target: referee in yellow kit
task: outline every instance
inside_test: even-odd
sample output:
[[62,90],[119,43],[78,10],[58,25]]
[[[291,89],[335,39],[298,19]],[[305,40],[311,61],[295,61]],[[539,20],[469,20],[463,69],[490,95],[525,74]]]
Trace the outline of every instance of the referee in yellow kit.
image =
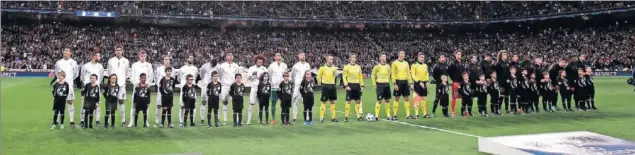
[[423,112],[424,118],[429,118],[427,111],[427,96],[428,92],[427,88],[429,80],[428,67],[425,63],[425,57],[423,53],[418,53],[417,61],[411,66],[412,76],[414,83],[414,87],[413,89],[415,93],[413,101],[413,105],[415,109],[415,118],[418,119],[420,118],[419,113],[419,108],[420,106]]
[[361,99],[361,94],[364,87],[362,71],[360,65],[356,64],[356,54],[351,54],[349,57],[349,64],[345,65],[342,72],[343,76],[343,80],[344,86],[346,90],[346,97],[345,118],[345,122],[348,122],[348,116],[350,112],[350,104],[351,100],[355,100],[355,110],[358,121],[362,121],[361,113],[360,109]]
[[381,108],[381,104],[382,100],[385,100],[386,120],[392,120],[390,109],[390,98],[391,100],[390,86],[389,84],[391,76],[391,66],[387,62],[387,57],[385,53],[381,53],[379,59],[380,63],[374,66],[371,75],[371,82],[376,91],[377,101],[375,105],[375,117],[378,122],[379,118],[379,113]]
[[330,101],[330,106],[331,122],[340,122],[336,119],[335,106],[335,100],[337,100],[337,94],[336,90],[335,81],[337,74],[337,67],[333,65],[333,56],[329,54],[326,58],[326,64],[320,67],[317,74],[317,79],[318,85],[322,85],[322,91],[320,111],[320,122],[323,123],[324,121],[324,116],[326,105],[326,101]]
[[407,119],[413,118],[410,114],[410,107],[409,100],[410,92],[412,81],[410,70],[410,66],[408,62],[404,60],[405,58],[405,51],[399,51],[398,59],[393,62],[391,66],[391,70],[392,78],[394,86],[394,92],[393,94],[395,97],[393,108],[394,113],[393,118],[394,120],[398,120],[397,115],[398,113],[399,97],[404,97],[404,106],[406,111]]

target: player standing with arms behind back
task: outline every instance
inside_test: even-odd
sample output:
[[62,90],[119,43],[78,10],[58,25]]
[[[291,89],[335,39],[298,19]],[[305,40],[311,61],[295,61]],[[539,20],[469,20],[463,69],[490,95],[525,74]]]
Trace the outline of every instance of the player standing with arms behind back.
[[462,78],[462,73],[467,71],[466,69],[466,65],[462,60],[462,55],[460,51],[457,51],[453,54],[455,55],[455,59],[449,67],[448,70],[449,76],[452,81],[452,87],[451,85],[452,91],[451,106],[452,116],[455,116],[456,99],[462,99],[461,94],[459,90],[460,83],[463,81]]
[[70,77],[68,77],[63,78],[68,85],[69,92],[67,96],[66,101],[68,105],[68,110],[70,117],[70,125],[71,127],[75,127],[74,118],[74,111],[73,102],[75,99],[73,87],[73,80],[79,76],[79,70],[77,62],[71,58],[71,52],[70,48],[66,47],[63,51],[63,59],[57,61],[55,65],[55,72],[56,74],[60,74],[60,72],[63,72]]
[[394,112],[393,119],[398,120],[397,113],[398,115],[398,109],[399,97],[404,97],[404,104],[406,111],[406,115],[407,115],[406,119],[411,119],[412,117],[410,114],[410,105],[409,100],[410,92],[412,81],[410,70],[410,67],[407,61],[405,61],[405,51],[399,51],[398,59],[393,62],[391,66],[391,73],[394,86],[394,94],[395,98],[393,106],[393,114]]
[[126,80],[128,72],[128,70],[130,67],[129,60],[124,57],[123,56],[123,47],[118,45],[119,46],[115,46],[115,57],[111,58],[108,62],[108,74],[115,74],[118,78],[117,83],[119,86],[119,93],[118,95],[122,124],[121,126],[124,127],[126,123],[125,114],[125,102],[124,102],[126,98]]
[[334,122],[340,122],[336,118],[335,108],[336,108],[335,104],[335,100],[337,100],[337,94],[336,90],[335,81],[337,74],[337,67],[333,63],[333,56],[329,54],[326,58],[326,64],[319,68],[317,76],[318,85],[322,84],[322,92],[321,101],[322,103],[320,107],[320,122],[323,123],[324,119],[324,115],[326,108],[326,101],[330,101],[330,105],[331,121]]
[[381,53],[379,59],[380,63],[374,66],[371,75],[371,82],[376,91],[377,101],[375,105],[375,117],[378,122],[379,118],[379,114],[381,107],[381,100],[385,100],[386,119],[391,120],[390,106],[390,102],[391,96],[389,83],[391,79],[391,70],[390,65],[387,64],[387,57],[385,53]]
[[[136,88],[137,88],[139,83],[142,82],[140,78],[142,74],[146,74],[146,78],[153,79],[154,75],[153,74],[153,69],[152,64],[146,61],[146,51],[142,49],[140,49],[138,53],[139,61],[132,64],[131,71],[131,75],[130,80],[133,84],[133,88]],[[132,112],[136,112],[135,107],[135,96],[133,96],[130,117],[130,121],[128,127],[133,127],[133,125],[137,123],[135,123],[136,119],[134,117],[134,113]],[[150,126],[148,122],[143,122],[145,127],[146,126]],[[133,94],[136,94],[135,90],[133,89]]]
[[279,86],[280,84],[283,80],[283,73],[287,71],[287,67],[286,63],[282,62],[281,59],[281,53],[275,53],[274,62],[270,64],[268,68],[268,72],[271,76],[271,87],[272,85],[271,92],[271,113],[272,119],[275,125],[275,119],[276,105],[278,98],[278,94],[280,90]]
[[267,71],[267,69],[262,65],[265,61],[265,57],[261,55],[258,55],[254,57],[255,65],[249,68],[248,72],[248,76],[251,82],[251,86],[249,98],[249,102],[250,104],[248,108],[248,118],[246,123],[247,125],[251,124],[252,115],[253,111],[254,105],[259,103],[257,95],[259,82],[259,78],[263,73]]
[[427,96],[428,92],[427,87],[429,79],[428,68],[427,64],[425,64],[425,57],[423,53],[419,53],[417,58],[417,62],[411,66],[412,77],[414,82],[414,90],[415,94],[414,98],[413,103],[415,110],[415,118],[420,119],[419,112],[419,107],[421,107],[425,119],[430,117],[427,113]]
[[358,121],[362,120],[360,108],[361,100],[361,94],[364,87],[363,80],[363,75],[361,67],[356,63],[357,55],[352,53],[349,57],[349,64],[345,65],[342,72],[343,76],[343,80],[346,91],[346,97],[345,118],[345,122],[348,122],[348,116],[350,112],[350,101],[353,100],[356,102],[355,107],[356,116]]
[[[102,75],[104,70],[103,66],[100,62],[99,64],[101,58],[100,53],[96,52],[92,52],[92,57],[90,62],[83,65],[81,71],[81,80],[84,86],[90,83],[90,79],[92,74],[97,75],[97,77],[96,81],[98,85],[102,83],[103,81],[103,77]],[[99,126],[100,122],[101,110],[99,104],[99,102],[96,103],[95,111],[96,125]],[[82,117],[81,122],[82,126],[85,119]],[[85,112],[83,109],[81,113],[83,116]],[[82,99],[82,104],[83,106],[84,102]]]
[[[194,58],[191,54],[186,60],[186,64],[179,69],[180,71],[180,83],[181,81],[180,88],[182,88],[188,82],[187,79],[187,75],[190,75],[194,77],[197,77],[198,73],[198,68],[193,64],[194,62]],[[182,127],[186,125],[186,122],[183,121],[184,116],[183,115],[185,107],[185,105],[183,102],[183,100],[179,100],[180,109],[179,110],[179,127]],[[191,114],[193,118],[194,118],[196,110],[194,105],[193,107],[194,109]],[[190,121],[194,122],[193,120]]]
[[300,90],[300,86],[304,78],[304,74],[305,72],[311,70],[310,66],[306,61],[305,54],[306,53],[302,52],[298,54],[298,63],[294,64],[291,70],[291,76],[295,85],[293,91],[292,103],[293,107],[293,123],[295,123],[297,119],[297,108],[299,103],[303,98],[303,97]]

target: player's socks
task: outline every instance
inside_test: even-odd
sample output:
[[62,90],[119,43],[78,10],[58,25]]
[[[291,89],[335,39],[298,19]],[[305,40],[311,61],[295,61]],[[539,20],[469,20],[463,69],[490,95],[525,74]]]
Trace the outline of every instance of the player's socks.
[[206,117],[207,115],[208,125],[209,126],[211,127],[211,121],[212,123],[211,118],[211,111],[208,111]]
[[53,124],[56,125],[57,125],[58,111],[57,110],[53,110]]
[[347,103],[346,102],[345,109],[345,117],[348,118],[350,111],[350,105],[351,107],[350,103],[351,102]]
[[410,111],[410,106],[411,106],[409,102],[408,101],[404,101],[404,105],[406,112],[406,116],[410,117],[411,116]]
[[[86,110],[85,110],[82,108],[80,111],[80,116],[85,116]],[[85,122],[85,118],[84,117],[80,117],[80,124],[84,124],[82,123]],[[81,107],[84,107],[83,104],[83,102]]]
[[375,113],[374,111],[375,117],[379,117],[380,109],[381,109],[381,105],[379,101],[377,101],[375,105]]
[[[326,106],[326,103],[324,102],[322,102],[320,106],[320,119],[323,120],[324,118],[325,111],[326,109],[325,110]],[[272,114],[273,116],[273,113]]]
[[93,128],[93,116],[94,116],[91,111],[91,114],[88,114],[88,121],[87,125],[88,123],[88,128]]
[[99,104],[97,104],[97,106],[93,115],[94,115],[95,119],[97,123],[97,125],[99,124],[101,116],[101,110]]
[[63,110],[58,111],[59,113],[59,121],[58,121],[60,125],[63,125],[64,124],[65,116],[65,111]]
[[418,116],[419,116],[419,108],[421,100],[420,101],[421,97],[417,95],[414,95],[413,100],[413,107],[415,110],[415,115]]
[[361,117],[360,106],[361,102],[360,104],[355,104],[355,110],[357,118],[360,118]]
[[252,113],[254,105],[250,104],[248,108],[248,115],[247,124],[251,124],[250,123],[252,119],[252,115],[253,111]]
[[385,103],[386,116],[387,114],[386,118],[388,118],[386,119],[391,118],[392,114],[391,116],[391,108],[393,108],[389,105],[392,105],[388,102]]
[[296,100],[292,102],[292,107],[293,105],[292,109],[293,111],[292,110],[293,114],[292,112],[293,116],[293,120],[297,120],[298,105],[298,101],[299,103],[300,101],[301,100],[297,99]]
[[[143,113],[143,122],[147,122],[148,120],[147,110],[144,110]],[[148,127],[148,125],[146,124],[144,124],[144,127]]]
[[155,112],[155,124],[163,124],[163,123],[165,119],[163,118],[165,113],[161,107],[156,107]]
[[426,116],[424,115],[428,115],[427,110],[427,102],[424,97],[423,99],[422,97],[422,102],[421,100],[419,106],[421,107],[423,115]]
[[[272,120],[275,120],[276,109],[277,99],[276,97],[272,97],[271,99],[271,114]],[[272,96],[273,96],[274,92],[272,92]]]
[[393,103],[393,116],[396,116],[398,113],[399,101],[395,100]]
[[[71,103],[71,105],[67,105],[67,109],[70,116],[69,116],[71,124],[74,124],[74,107]],[[72,125],[71,126],[72,128]]]
[[445,117],[449,117],[448,111],[448,107],[446,106],[442,106],[442,112],[444,116]]
[[108,127],[111,111],[110,110],[106,110],[104,124],[105,127]]
[[[200,109],[200,119],[202,122],[202,123],[204,122],[206,113],[205,112],[207,108],[205,107],[208,105],[204,104],[201,104]],[[209,117],[208,120],[209,122]]]
[[439,99],[435,99],[434,104],[433,102],[433,106],[432,113],[435,114],[437,107],[439,104],[438,105]]
[[181,108],[180,106],[179,111],[179,123],[183,125],[184,125],[184,114],[183,113],[185,112],[182,106]]
[[454,97],[454,93],[451,100],[451,110],[452,114],[455,114],[456,103],[456,99],[458,98]]
[[263,108],[266,110],[264,110],[265,112],[264,111],[265,118],[265,122],[268,122],[269,120],[269,116],[268,107]]
[[166,119],[167,119],[169,127],[171,124],[172,126],[172,114],[171,109],[167,109]]
[[161,125],[165,125],[165,121],[167,116],[167,111],[163,111],[161,115]]
[[132,119],[130,123],[133,123],[135,128],[136,127],[137,127],[138,120],[137,122],[138,116],[138,112],[135,111],[133,114],[133,117],[131,117],[135,120],[133,122]]
[[131,114],[130,119],[130,121],[128,126],[131,127],[133,124],[134,121],[136,124],[137,120],[138,119],[134,119],[133,121],[133,115],[136,110],[135,109],[134,102],[132,105],[134,106],[131,106],[131,110],[129,111],[131,111],[130,116]]
[[223,121],[226,122],[227,122],[227,101],[223,101],[222,112],[223,110],[223,119],[224,117]]
[[[125,116],[125,104],[119,104],[120,108],[120,111],[119,109],[122,119],[121,117],[121,121],[125,123],[125,119],[126,121]],[[133,112],[132,110],[131,113]]]
[[335,119],[336,117],[336,112],[335,114],[336,106],[335,104],[330,104],[330,107],[331,119]]

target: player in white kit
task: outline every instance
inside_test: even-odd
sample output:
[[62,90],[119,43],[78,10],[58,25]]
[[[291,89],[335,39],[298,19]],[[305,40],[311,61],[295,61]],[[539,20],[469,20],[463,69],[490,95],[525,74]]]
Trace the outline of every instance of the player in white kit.
[[[130,80],[133,85],[133,88],[137,87],[140,81],[140,76],[141,74],[145,74],[148,80],[149,79],[154,79],[154,74],[152,64],[146,61],[146,51],[142,49],[140,49],[140,50],[137,54],[139,58],[139,61],[132,64],[131,69],[131,75]],[[130,119],[128,126],[129,127],[133,127],[135,123],[134,114],[135,110],[134,101],[135,100],[134,96],[133,96],[131,104],[131,108]],[[145,126],[149,126],[149,122],[144,122]],[[135,91],[133,90],[133,94],[135,94]]]
[[[208,100],[208,95],[204,92],[207,92],[207,85],[211,82],[212,78],[211,72],[217,71],[216,67],[218,63],[217,59],[212,59],[211,61],[202,65],[200,69],[199,70],[200,75],[202,79],[197,84],[201,90],[201,99],[200,114],[200,118],[201,126],[203,126],[204,125],[205,113]],[[212,120],[207,120],[210,121]]]
[[115,57],[111,58],[108,62],[108,68],[107,66],[108,74],[110,75],[114,74],[118,77],[117,84],[118,84],[120,88],[118,89],[120,90],[118,96],[119,100],[120,110],[122,122],[122,127],[124,127],[126,123],[125,114],[125,100],[127,95],[126,94],[126,79],[128,75],[127,76],[129,68],[130,70],[130,65],[128,59],[126,59],[123,55],[123,47],[121,46],[116,46],[115,49]]
[[[162,57],[163,59],[163,64],[155,69],[155,79],[154,84],[159,88],[161,83],[161,79],[164,78],[165,74],[165,68],[167,67],[171,67],[170,64],[170,60],[169,56],[166,55]],[[162,98],[161,93],[157,93],[157,95],[156,102],[157,106],[155,110],[155,123],[154,128],[159,127],[162,111],[163,109],[161,105],[162,103],[161,96]],[[174,74],[172,74],[172,77],[174,77]]]
[[[103,79],[103,73],[104,69],[103,65],[100,62],[101,57],[100,53],[96,52],[93,52],[92,55],[91,61],[83,65],[81,69],[81,80],[84,86],[85,85],[89,83],[90,83],[90,79],[91,75],[98,75],[97,78],[97,82],[98,84],[102,83]],[[100,124],[101,108],[100,110],[99,102],[98,103],[97,101],[96,108],[93,115],[96,117],[96,125],[99,126]],[[79,117],[81,118],[81,122],[80,124],[84,125],[84,117]],[[81,116],[84,116],[85,111],[83,109],[81,112]],[[82,108],[84,103],[82,99]]]
[[[178,87],[181,88],[186,84],[187,80],[187,75],[192,75],[193,77],[197,77],[198,73],[198,68],[193,64],[194,60],[194,56],[190,55],[186,60],[186,64],[179,69],[180,71],[179,77],[180,83]],[[183,115],[185,106],[183,102],[183,100],[179,100],[179,118],[180,124],[179,122],[179,127],[183,127],[184,124],[183,119]],[[196,113],[195,107],[192,116],[196,117],[195,116],[195,111]]]
[[311,70],[310,66],[306,61],[304,52],[298,54],[298,62],[292,67],[291,72],[291,76],[294,81],[294,87],[292,99],[293,113],[293,123],[295,123],[297,119],[297,114],[298,104],[301,102],[302,96],[300,92],[300,86],[304,78],[306,71]]
[[247,75],[251,82],[251,86],[250,90],[249,101],[250,104],[248,110],[248,116],[247,123],[245,124],[250,125],[251,121],[253,110],[254,105],[259,103],[257,95],[259,81],[259,77],[265,72],[267,71],[267,68],[263,66],[264,62],[266,61],[264,56],[260,55],[258,55],[254,58],[255,64],[255,65],[249,68],[248,71],[248,75]]
[[220,100],[222,101],[223,105],[222,109],[223,113],[223,125],[226,125],[227,119],[227,107],[228,101],[231,97],[229,94],[230,90],[230,86],[234,83],[235,83],[235,77],[239,72],[239,65],[233,62],[233,54],[231,53],[226,53],[225,56],[225,62],[221,63],[217,68],[221,79],[221,89]]
[[74,93],[74,89],[73,91],[74,85],[73,80],[79,76],[79,68],[77,62],[71,58],[71,52],[70,48],[64,48],[63,51],[63,59],[59,60],[55,63],[55,73],[56,75],[60,73],[62,71],[65,73],[66,77],[64,80],[68,83],[70,91],[69,92],[66,100],[68,105],[67,108],[68,111],[70,116],[70,125],[71,127],[75,127],[74,118],[74,111],[73,102],[75,98]]
[[283,80],[283,75],[288,69],[287,65],[283,62],[281,60],[281,53],[275,53],[274,62],[270,64],[268,68],[268,72],[271,76],[271,98],[271,112],[272,118],[275,122],[276,103],[278,99],[278,94],[280,90],[279,85],[280,87],[280,84]]

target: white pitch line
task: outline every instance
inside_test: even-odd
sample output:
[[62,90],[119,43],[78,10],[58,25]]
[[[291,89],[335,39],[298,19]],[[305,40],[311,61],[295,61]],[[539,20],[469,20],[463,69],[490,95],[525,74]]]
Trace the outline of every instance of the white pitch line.
[[[477,138],[479,138],[482,136],[472,135],[474,134],[463,133],[461,132],[448,130],[434,127],[432,127],[421,125],[413,124],[404,122],[396,121],[395,121],[385,120],[389,122],[397,123],[401,124],[415,127],[428,129],[435,130],[443,132],[451,133],[460,135],[465,136]],[[341,111],[336,111],[336,112],[341,113],[346,113]]]

